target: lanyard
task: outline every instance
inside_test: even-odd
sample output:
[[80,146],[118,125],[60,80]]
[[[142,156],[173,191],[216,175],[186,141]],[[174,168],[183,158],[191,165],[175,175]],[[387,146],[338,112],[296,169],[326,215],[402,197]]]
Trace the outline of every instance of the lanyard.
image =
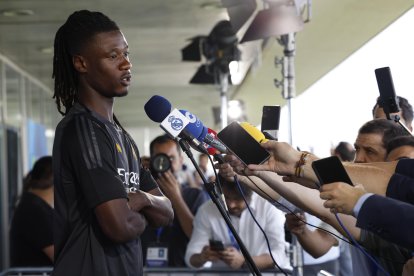
[[156,242],[159,243],[160,241],[161,235],[163,231],[163,227],[160,227],[156,229]]
[[229,235],[230,241],[233,247],[237,249],[239,252],[240,250],[240,249],[239,245],[235,239],[234,235],[233,234],[230,229],[231,228],[226,228],[228,229],[228,233]]

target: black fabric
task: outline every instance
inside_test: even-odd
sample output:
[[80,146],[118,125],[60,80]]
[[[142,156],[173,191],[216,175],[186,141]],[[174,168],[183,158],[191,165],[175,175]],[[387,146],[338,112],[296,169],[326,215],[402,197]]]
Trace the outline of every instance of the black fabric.
[[[411,178],[404,175],[398,174],[394,174],[391,178],[387,187],[386,196],[392,198],[412,204],[414,204],[414,178]],[[414,166],[412,169],[413,169],[414,172]]]
[[404,202],[374,194],[367,198],[358,214],[356,226],[360,228],[365,229],[373,233],[386,240],[394,243],[410,250],[414,250],[414,237],[412,234],[412,229],[414,229],[414,206]]
[[396,173],[404,175],[408,177],[414,178],[414,159],[402,159],[398,161],[397,166],[395,172]]
[[[100,204],[114,199],[127,198],[127,193],[139,190],[148,191],[157,187],[156,183],[152,178],[148,178],[139,163],[139,153],[132,139],[118,126],[104,119],[77,103],[59,124],[56,130],[53,152],[53,165],[55,188],[55,207],[54,228],[55,250],[55,263],[53,275],[60,276],[84,276],[97,275],[101,276],[118,275],[142,275],[142,252],[139,238],[128,243],[118,244],[108,239],[101,230],[94,213],[94,208]],[[141,182],[141,176],[145,183]]]
[[[189,239],[182,229],[176,215],[175,214],[173,224],[167,227],[162,228],[159,242],[168,246],[168,266],[173,267],[184,267],[186,266],[184,258],[185,257],[185,253]],[[195,188],[186,187],[182,189],[182,195],[184,200],[191,212],[195,215],[198,209],[206,200],[202,190]],[[157,230],[148,226],[141,236],[142,240],[143,255],[144,265],[146,261],[146,255],[148,246],[152,243],[157,242]]]
[[52,266],[53,264],[49,257],[41,251],[47,247],[53,245],[53,209],[46,202],[36,195],[27,191],[22,196],[13,216],[10,229],[10,259],[12,267],[23,267]]
[[410,251],[395,244],[382,239],[378,236],[366,230],[362,229],[361,230],[360,244],[366,248],[369,253],[377,258],[383,268],[391,274],[389,275],[401,275],[402,273],[403,266],[412,256]]

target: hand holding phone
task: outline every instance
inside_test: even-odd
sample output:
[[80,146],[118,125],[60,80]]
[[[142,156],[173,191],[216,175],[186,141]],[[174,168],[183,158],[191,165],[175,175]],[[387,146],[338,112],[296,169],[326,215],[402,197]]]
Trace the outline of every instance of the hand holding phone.
[[219,240],[216,240],[210,239],[209,242],[210,249],[214,251],[223,251],[225,249],[224,246],[223,242]]
[[335,182],[344,182],[352,186],[353,186],[352,182],[341,162],[337,156],[333,156],[317,160],[312,163],[312,167],[321,185],[327,184]]

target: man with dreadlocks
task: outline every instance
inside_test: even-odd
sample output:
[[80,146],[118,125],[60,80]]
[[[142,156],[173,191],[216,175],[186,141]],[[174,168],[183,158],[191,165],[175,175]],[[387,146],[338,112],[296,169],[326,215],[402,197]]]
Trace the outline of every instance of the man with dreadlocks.
[[53,151],[53,165],[55,188],[55,210],[54,229],[55,255],[54,276],[77,276],[142,275],[142,257],[140,235],[148,224],[156,227],[169,224],[174,217],[170,202],[161,192],[148,171],[142,168],[137,147],[132,139],[121,126],[113,113],[114,97],[126,96],[131,80],[131,65],[128,55],[128,45],[123,34],[115,23],[102,13],[83,10],[72,13],[56,33],[54,46],[53,77],[55,81],[55,92],[54,96],[59,111],[64,117],[57,127]]

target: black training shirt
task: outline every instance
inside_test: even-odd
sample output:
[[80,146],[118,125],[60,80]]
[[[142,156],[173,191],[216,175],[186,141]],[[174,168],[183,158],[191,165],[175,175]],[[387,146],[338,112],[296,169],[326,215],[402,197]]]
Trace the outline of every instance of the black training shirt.
[[76,276],[142,275],[142,258],[141,243],[139,237],[135,240],[122,244],[115,243],[104,235],[98,223],[93,209],[100,204],[117,198],[127,198],[127,193],[139,190],[148,191],[158,186],[149,173],[140,166],[138,149],[130,137],[117,125],[108,121],[85,107],[77,103],[59,124],[56,130],[53,151],[53,164],[55,188],[55,207],[54,228],[55,250],[55,263],[53,275],[60,276]]

